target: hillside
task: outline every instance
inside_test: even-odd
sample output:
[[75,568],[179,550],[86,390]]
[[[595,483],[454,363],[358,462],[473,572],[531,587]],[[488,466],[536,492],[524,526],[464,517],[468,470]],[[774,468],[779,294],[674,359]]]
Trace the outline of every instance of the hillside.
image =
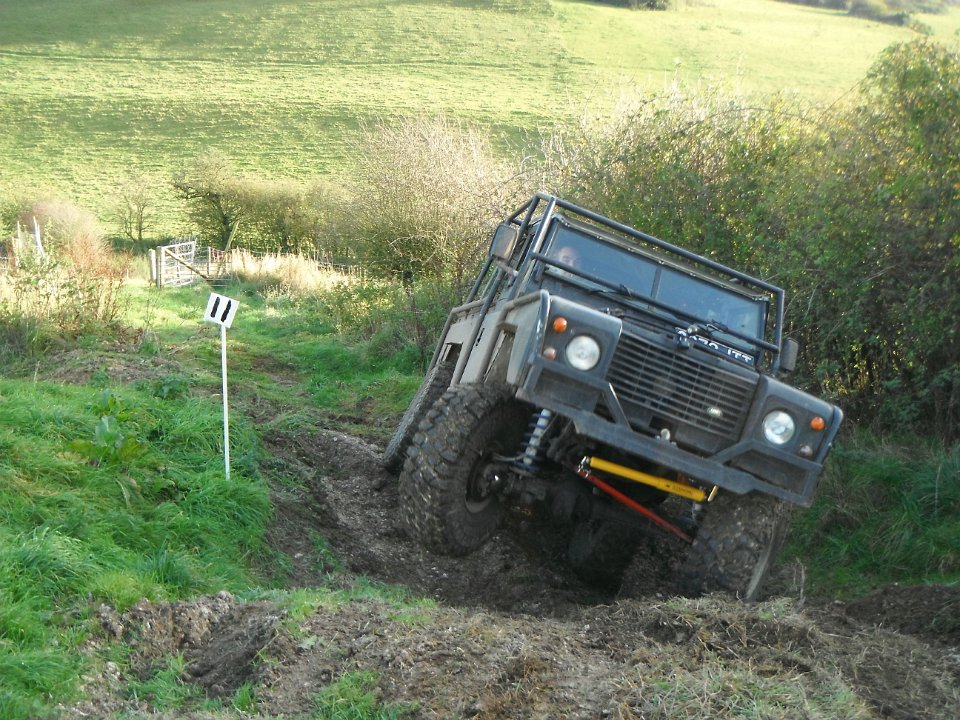
[[[396,0],[371,7],[348,2],[169,1],[130,4],[112,0],[46,0],[0,5],[0,147],[0,195],[49,187],[110,219],[125,183],[146,185],[157,210],[152,234],[160,236],[181,231],[168,183],[175,172],[206,148],[221,150],[246,174],[302,180],[320,176],[339,184],[351,175],[350,142],[359,124],[381,117],[443,113],[488,129],[512,155],[523,155],[528,133],[593,112],[608,113],[625,94],[662,90],[676,81],[690,86],[720,85],[745,94],[796,93],[816,103],[835,103],[857,84],[883,47],[915,36],[910,30],[850,18],[838,13],[765,0],[718,0],[688,3],[672,12],[641,12],[597,4],[558,0],[439,3],[422,0]],[[950,41],[960,20],[960,8],[946,16],[929,17],[939,36]]]
[[[291,561],[283,591],[243,597],[222,593],[171,603],[143,600],[122,612],[102,604],[92,617],[98,627],[85,646],[93,670],[83,678],[83,696],[64,716],[189,718],[206,720],[245,717],[244,707],[261,717],[570,718],[947,718],[960,714],[960,637],[949,619],[960,603],[960,587],[890,587],[853,602],[806,600],[798,567],[780,567],[771,599],[748,607],[722,596],[691,600],[676,597],[671,584],[669,542],[653,540],[635,560],[620,591],[612,597],[582,585],[564,564],[557,529],[526,513],[512,514],[503,530],[480,551],[464,560],[439,556],[416,547],[398,522],[396,482],[379,467],[380,446],[339,431],[322,429],[331,419],[309,403],[298,378],[282,367],[240,355],[235,372],[247,373],[247,362],[267,372],[235,389],[235,400],[262,430],[262,472],[272,479],[274,515],[267,534],[271,546]],[[100,357],[99,367],[129,384],[154,375],[156,366],[122,351]],[[270,385],[288,388],[303,400],[296,427],[283,423],[289,404],[267,400]],[[89,383],[96,369],[51,370],[54,382]],[[181,345],[164,354],[163,373],[189,357],[189,349]],[[108,662],[123,647],[124,663]]]
[[[874,66],[878,52],[913,32],[775,0],[686,0],[675,12],[653,13],[569,0],[390,0],[373,5],[335,0],[41,0],[0,5],[0,263],[0,718],[383,720],[405,718],[960,718],[960,414],[953,271],[957,267],[960,62],[934,43],[897,44]],[[494,206],[499,189],[536,171],[542,150],[544,178],[569,174],[601,211],[789,288],[791,333],[803,342],[805,366],[788,380],[838,402],[847,417],[810,510],[799,512],[763,600],[749,606],[723,595],[682,598],[674,581],[680,541],[651,534],[614,593],[587,586],[565,562],[571,527],[526,508],[512,508],[494,539],[464,559],[422,550],[402,524],[396,479],[381,469],[381,451],[422,378],[438,330],[472,274],[471,253],[484,254],[492,215],[460,197]],[[206,200],[272,201],[283,224],[309,206],[306,237],[363,260],[351,267],[239,252],[225,293],[240,303],[229,341],[232,472],[224,473],[220,330],[200,319],[210,287],[156,289],[147,279],[146,258],[110,250],[122,195],[144,191],[149,214],[144,245],[203,230],[203,214],[186,215],[171,191],[171,177],[210,148],[209,177],[228,167]],[[421,113],[442,113],[479,131],[446,154],[429,121],[395,123],[418,142],[385,132],[367,145],[368,129]],[[621,120],[624,98],[675,86],[696,90],[642,102],[634,123],[576,123],[586,111]],[[249,212],[208,219],[237,239],[266,219]],[[960,8],[927,20],[939,40],[957,43]],[[18,222],[40,217],[44,241],[6,243]],[[96,211],[107,233],[71,204],[44,200],[51,193]],[[541,132],[570,153],[537,145]]]
[[[271,718],[680,718],[946,718],[960,714],[959,587],[952,585],[881,586],[857,600],[810,594],[814,568],[792,560],[777,569],[769,599],[748,607],[720,595],[688,600],[677,596],[672,571],[677,549],[665,538],[652,538],[637,555],[616,595],[584,586],[564,562],[567,529],[524,511],[514,512],[491,542],[466,559],[423,552],[401,526],[396,482],[380,468],[380,449],[418,383],[414,355],[391,352],[375,334],[364,339],[336,330],[338,312],[363,310],[354,324],[389,325],[391,316],[366,304],[385,291],[382,285],[299,295],[266,278],[223,290],[242,304],[229,335],[232,477],[223,476],[218,332],[200,319],[208,288],[159,290],[128,282],[123,325],[72,340],[48,337],[19,357],[10,356],[0,387],[0,714],[10,718],[62,717],[236,719],[253,715]],[[847,535],[877,527],[843,506],[835,508]],[[943,533],[950,531],[950,494],[944,493]],[[870,547],[861,543],[841,564],[847,566]],[[19,326],[10,319],[3,329],[14,340]]]

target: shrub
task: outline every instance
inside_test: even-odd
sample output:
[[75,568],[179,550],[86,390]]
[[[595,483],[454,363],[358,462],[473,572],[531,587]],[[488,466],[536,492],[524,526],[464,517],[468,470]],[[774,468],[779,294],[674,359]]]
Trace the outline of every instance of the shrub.
[[386,280],[373,281],[358,285],[339,285],[319,295],[326,315],[341,334],[352,342],[367,341],[381,358],[393,354],[415,354],[415,363],[425,371],[450,307],[462,301],[464,293],[462,288],[443,281],[428,279],[408,283]]
[[62,199],[44,199],[21,205],[19,216],[21,224],[29,223],[39,228],[40,241],[22,232],[14,244],[15,259],[0,295],[9,325],[35,332],[33,339],[22,343],[29,347],[41,335],[44,327],[52,327],[62,333],[77,334],[115,324],[120,314],[120,292],[128,259],[112,252],[92,214]]
[[826,9],[847,10],[849,6],[850,0],[780,0],[789,3],[817,7]]
[[258,251],[289,254],[325,252],[329,254],[340,254],[340,248],[326,238],[329,209],[333,202],[331,193],[323,184],[315,183],[305,188],[293,182],[256,179],[235,179],[234,190],[240,214],[243,219],[234,243],[239,247]]
[[758,108],[715,93],[689,95],[677,92],[644,99],[637,107],[606,124],[584,122],[580,128],[561,130],[544,139],[542,174],[562,194],[661,237],[768,279],[788,290],[790,331],[805,348],[797,383],[838,400],[852,418],[879,431],[909,427],[952,441],[960,438],[960,335],[953,331],[960,308],[956,269],[960,256],[960,54],[924,40],[888,49],[870,72],[857,99],[826,117],[781,102]]
[[186,203],[188,216],[200,239],[211,246],[224,249],[232,236],[234,247],[261,252],[282,253],[322,253],[334,255],[343,252],[328,229],[330,209],[339,199],[324,183],[316,182],[305,186],[289,181],[246,178],[237,175],[226,157],[214,151],[208,151],[197,157],[190,169],[182,172],[172,180],[177,197]]
[[915,426],[954,440],[960,437],[960,338],[951,329],[960,310],[956,273],[960,252],[960,54],[924,40],[888,48],[870,72],[857,105],[834,121],[822,142],[803,157],[811,189],[796,203],[790,221],[797,231],[797,243],[810,261],[794,270],[802,310],[794,316],[803,326],[807,345],[816,358],[813,371],[840,395],[853,415],[881,429]]
[[758,108],[713,90],[696,95],[676,89],[668,93],[642,99],[609,123],[586,119],[576,129],[559,131],[546,138],[542,151],[545,160],[540,172],[544,185],[620,220],[714,258],[760,274],[769,270],[768,249],[783,230],[772,206],[780,194],[772,191],[782,179],[782,170],[799,150],[804,111],[781,102]]
[[486,248],[492,225],[516,199],[516,184],[509,169],[495,158],[488,140],[480,132],[444,118],[413,118],[390,123],[384,121],[362,127],[353,152],[358,162],[356,192],[347,205],[341,228],[362,255],[372,271],[387,276],[451,277],[456,284],[473,272]]
[[662,10],[673,9],[678,4],[678,0],[606,0],[606,4],[618,6],[628,7],[635,10],[639,9]]
[[850,15],[889,24],[904,26],[910,23],[910,13],[892,9],[888,3],[883,0],[852,0],[848,11]]

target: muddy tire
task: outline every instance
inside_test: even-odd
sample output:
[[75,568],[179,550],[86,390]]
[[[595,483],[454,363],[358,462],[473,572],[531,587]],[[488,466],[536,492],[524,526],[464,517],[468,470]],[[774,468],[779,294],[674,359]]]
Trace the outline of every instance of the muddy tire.
[[581,520],[575,525],[567,550],[567,559],[570,566],[579,578],[588,584],[604,590],[615,591],[620,587],[624,574],[635,554],[638,541],[638,534],[635,528],[624,522],[592,518]]
[[403,521],[412,537],[429,549],[452,555],[465,555],[480,547],[498,528],[503,512],[501,500],[491,485],[491,464],[497,455],[513,455],[517,453],[529,422],[530,409],[515,400],[507,389],[499,386],[465,385],[451,388],[428,410],[413,439],[399,480],[400,508]]
[[680,572],[680,591],[686,595],[695,596],[716,591],[730,592],[745,602],[752,602],[758,598],[769,571],[781,549],[790,521],[790,505],[769,495],[760,494],[740,495],[726,492],[708,505],[686,560]]
[[435,365],[428,371],[422,383],[400,421],[382,456],[382,465],[390,473],[397,474],[403,466],[408,448],[419,425],[428,411],[448,387],[452,378],[455,364],[443,362]]

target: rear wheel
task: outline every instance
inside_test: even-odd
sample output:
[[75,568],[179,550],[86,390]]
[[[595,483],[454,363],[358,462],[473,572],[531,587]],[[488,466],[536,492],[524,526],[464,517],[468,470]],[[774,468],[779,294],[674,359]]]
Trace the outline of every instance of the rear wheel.
[[454,364],[447,362],[438,362],[427,373],[421,385],[401,419],[383,454],[382,464],[390,473],[397,474],[403,466],[407,450],[420,423],[427,412],[448,387],[453,376]]
[[399,481],[401,510],[405,524],[415,539],[430,549],[453,555],[463,555],[478,549],[496,530],[504,513],[498,493],[503,466],[501,458],[516,455],[528,426],[530,409],[513,399],[510,390],[500,386],[464,385],[451,388],[428,410],[413,439]]
[[789,526],[791,505],[766,494],[739,495],[727,493],[721,495],[708,505],[680,575],[681,592],[694,596],[715,591],[731,592],[747,603],[757,599],[771,567],[780,551]]
[[580,520],[576,523],[569,544],[567,554],[568,562],[574,571],[584,582],[605,590],[616,591],[620,586],[625,572],[635,554],[638,540],[638,533],[634,525],[615,519],[592,518]]

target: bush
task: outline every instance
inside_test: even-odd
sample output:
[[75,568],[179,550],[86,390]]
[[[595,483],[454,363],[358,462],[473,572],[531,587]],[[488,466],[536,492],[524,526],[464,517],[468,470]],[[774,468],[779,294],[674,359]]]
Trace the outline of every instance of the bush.
[[208,151],[197,157],[190,169],[182,172],[171,181],[179,198],[186,203],[188,216],[201,240],[213,247],[224,249],[232,236],[234,247],[260,252],[338,255],[342,252],[329,228],[330,209],[339,199],[324,183],[315,182],[306,186],[289,181],[247,178],[237,175],[226,157],[214,151]]
[[644,99],[610,123],[584,120],[578,128],[558,131],[546,139],[542,152],[546,159],[540,171],[543,185],[620,220],[719,260],[753,272],[766,273],[769,269],[768,250],[783,230],[772,206],[780,195],[777,186],[793,155],[802,150],[803,110],[779,102],[762,109],[716,92],[690,94],[678,90]]
[[911,22],[910,13],[892,9],[888,3],[883,0],[852,0],[848,13],[853,16],[894,25],[906,26]]
[[415,356],[415,363],[421,371],[425,371],[450,307],[463,301],[463,289],[443,281],[425,280],[403,283],[398,281],[380,280],[357,285],[340,285],[319,295],[326,316],[330,318],[339,333],[352,342],[367,341],[381,358],[395,354]]
[[869,74],[855,103],[826,117],[781,102],[758,108],[718,94],[687,95],[677,92],[643,100],[636,108],[607,124],[590,123],[546,137],[542,173],[556,191],[622,221],[779,284],[788,291],[790,331],[805,349],[796,383],[839,401],[853,419],[881,431],[910,427],[952,441],[960,439],[960,335],[953,330],[960,315],[960,292],[956,272],[960,259],[960,55],[935,44],[920,41],[888,49]]
[[492,226],[517,200],[517,185],[510,170],[495,158],[488,141],[480,132],[443,118],[416,118],[363,126],[353,151],[358,163],[356,189],[343,217],[342,229],[373,272],[384,276],[450,278],[458,285],[473,273],[487,247]]
[[636,9],[664,10],[673,9],[678,4],[678,0],[606,0],[606,4],[631,8]]
[[0,289],[0,303],[6,317],[7,331],[21,338],[18,344],[25,348],[33,346],[49,327],[70,336],[116,324],[120,313],[120,293],[128,259],[113,253],[92,214],[61,199],[44,199],[21,204],[19,219],[21,226],[29,224],[39,228],[40,242],[31,234],[20,233],[13,243],[14,260],[5,283]]
[[781,1],[800,5],[818,7],[826,9],[847,10],[849,6],[850,0],[781,0]]
[[240,215],[243,219],[235,241],[236,246],[257,251],[290,254],[306,254],[322,252],[341,255],[341,249],[327,239],[328,208],[332,205],[331,194],[322,184],[315,183],[305,188],[293,182],[256,179],[237,179],[234,184]]
[[960,55],[932,43],[919,41],[889,48],[869,73],[860,102],[829,126],[829,132],[803,158],[811,188],[796,205],[790,221],[799,232],[797,242],[810,261],[794,270],[802,311],[795,314],[808,348],[817,358],[811,370],[840,396],[854,415],[878,428],[920,427],[952,441],[960,437],[960,337],[953,330],[960,307],[956,271],[960,253]]

